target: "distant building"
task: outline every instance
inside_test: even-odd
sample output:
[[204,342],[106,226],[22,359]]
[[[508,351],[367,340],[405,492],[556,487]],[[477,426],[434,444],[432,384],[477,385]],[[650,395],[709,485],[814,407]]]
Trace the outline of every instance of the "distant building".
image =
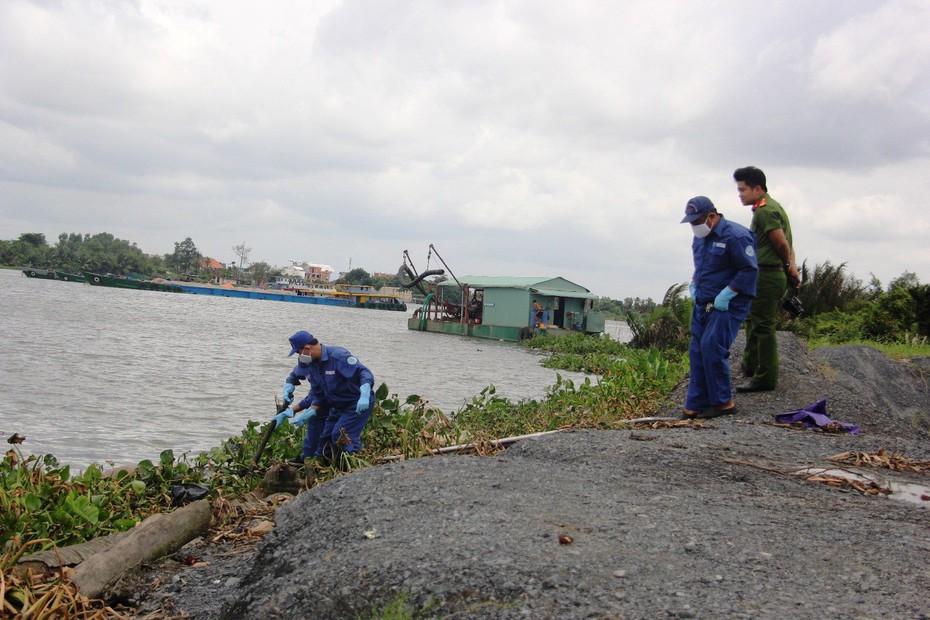
[[225,269],[225,266],[214,258],[202,257],[200,261],[200,266],[202,270],[219,271]]
[[292,266],[286,267],[281,271],[286,275],[293,275],[301,277],[308,283],[315,282],[328,283],[333,273],[333,269],[330,265],[312,263],[305,261],[300,261],[290,260]]

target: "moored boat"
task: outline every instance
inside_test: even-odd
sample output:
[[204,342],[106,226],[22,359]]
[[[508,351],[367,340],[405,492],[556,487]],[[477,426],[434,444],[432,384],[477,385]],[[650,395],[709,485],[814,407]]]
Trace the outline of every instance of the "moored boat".
[[179,293],[184,292],[181,287],[174,284],[145,279],[130,278],[124,277],[99,274],[85,271],[84,274],[85,281],[94,286],[100,286],[139,290],[147,290],[165,292],[174,292]]
[[371,285],[356,285],[336,284],[337,294],[348,299],[353,307],[397,311],[407,311],[407,306],[400,296],[392,293],[384,293],[377,290]]
[[53,270],[46,270],[31,268],[21,270],[26,277],[32,278],[58,280],[82,283],[86,280],[82,275]]
[[184,283],[177,285],[184,293],[238,298],[255,299],[270,301],[276,301],[335,306],[350,306],[348,300],[332,296],[305,294],[292,291],[277,291],[245,287],[234,287],[229,285],[192,284]]

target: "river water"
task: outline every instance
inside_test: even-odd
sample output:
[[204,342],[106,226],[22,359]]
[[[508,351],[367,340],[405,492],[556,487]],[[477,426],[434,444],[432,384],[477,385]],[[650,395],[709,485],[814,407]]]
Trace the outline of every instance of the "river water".
[[[383,383],[402,398],[416,393],[447,413],[453,413],[491,383],[499,395],[514,400],[541,398],[557,373],[539,366],[539,355],[515,344],[411,331],[405,326],[408,313],[119,289],[25,278],[20,271],[0,269],[0,436],[4,441],[15,432],[27,436],[20,449],[27,454],[53,454],[62,462],[81,468],[93,463],[134,464],[143,459],[156,459],[164,449],[194,455],[239,434],[249,420],[265,421],[274,414],[274,401],[294,363],[287,338],[296,331],[306,328],[324,343],[345,346],[374,372],[376,387]],[[625,325],[608,321],[607,332],[619,339],[627,338]],[[563,377],[583,381],[583,374],[562,372]],[[306,384],[298,388],[297,397],[303,397]]]

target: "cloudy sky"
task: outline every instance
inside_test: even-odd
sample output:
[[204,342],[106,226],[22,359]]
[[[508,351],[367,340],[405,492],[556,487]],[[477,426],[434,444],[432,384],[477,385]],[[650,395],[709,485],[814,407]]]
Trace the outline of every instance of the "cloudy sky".
[[670,285],[690,279],[690,229],[678,223],[688,197],[707,194],[727,217],[748,226],[751,212],[739,204],[731,174],[736,167],[755,164],[767,172],[770,192],[791,215],[797,256],[811,264],[844,262],[865,283],[874,273],[884,284],[908,269],[930,283],[930,4],[924,0],[591,2],[582,0],[243,1],[239,0],[1,0],[0,5],[0,240],[40,231],[54,244],[59,234],[108,232],[159,255],[190,236],[203,254],[234,262],[233,246],[245,242],[253,260],[284,266],[290,258],[373,271],[396,271],[405,248],[422,271],[432,242],[457,275],[563,276],[607,297],[661,297]]

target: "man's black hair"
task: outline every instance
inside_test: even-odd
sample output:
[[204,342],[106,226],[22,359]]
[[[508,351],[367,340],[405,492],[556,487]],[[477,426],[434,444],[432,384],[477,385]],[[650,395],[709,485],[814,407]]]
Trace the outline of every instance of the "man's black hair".
[[759,186],[767,193],[766,177],[763,171],[753,166],[746,166],[748,167],[738,168],[733,174],[734,180],[737,182],[743,181],[749,188]]

